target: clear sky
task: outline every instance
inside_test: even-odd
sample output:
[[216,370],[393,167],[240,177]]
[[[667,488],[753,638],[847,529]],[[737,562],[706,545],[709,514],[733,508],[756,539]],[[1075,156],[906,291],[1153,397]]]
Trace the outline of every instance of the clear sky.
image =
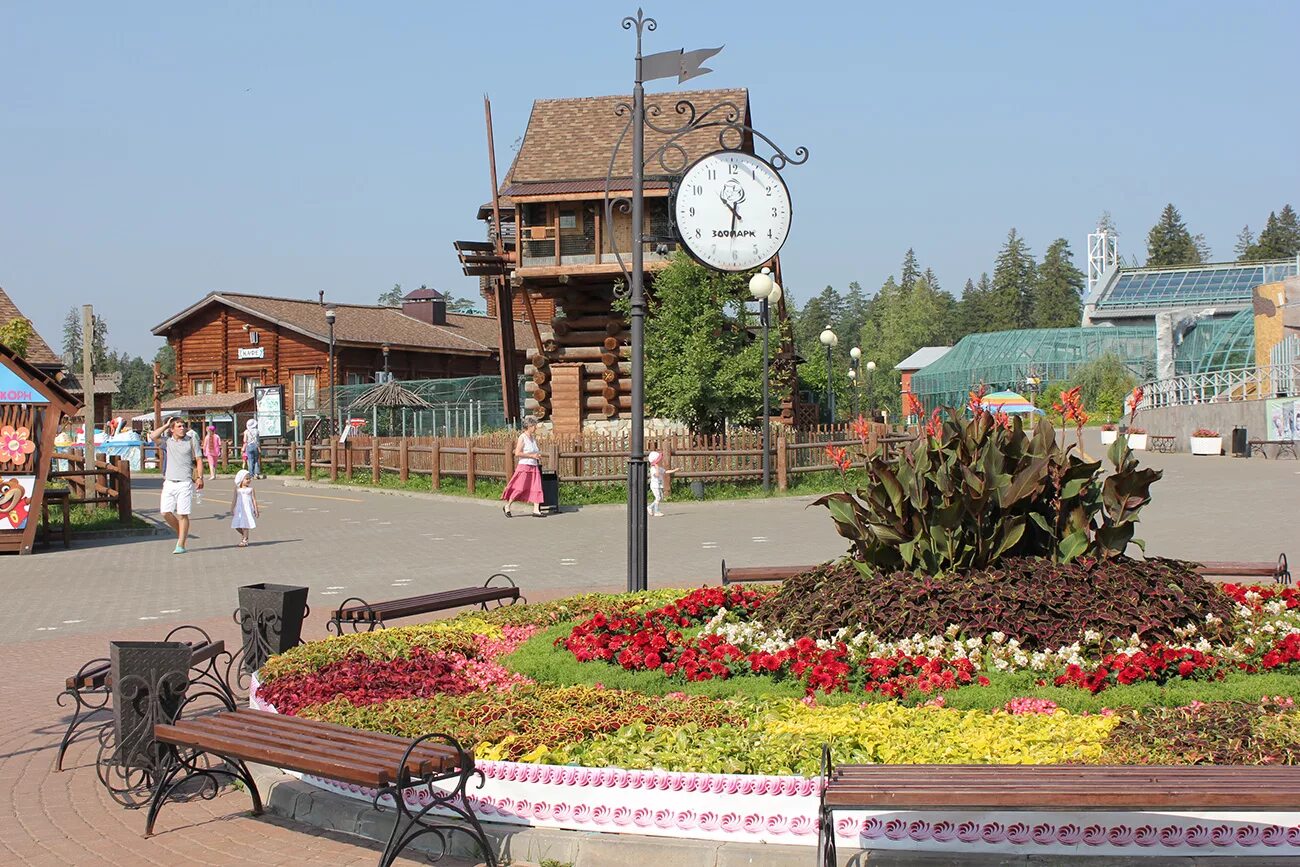
[[[159,342],[148,329],[214,289],[368,302],[395,283],[474,295],[477,283],[460,274],[451,241],[482,236],[474,211],[489,193],[481,96],[492,95],[501,173],[525,127],[532,99],[629,92],[634,42],[618,21],[637,7],[605,3],[275,2],[0,2],[0,283],[56,348],[67,308],[88,302],[107,318],[113,347],[150,355]],[[911,245],[952,292],[991,263],[1009,227],[1018,227],[1038,256],[1056,236],[1069,238],[1081,266],[1086,234],[1104,209],[1114,214],[1123,255],[1144,255],[1146,231],[1169,200],[1225,260],[1243,223],[1259,229],[1270,210],[1300,202],[1300,116],[1292,36],[1300,29],[1300,2],[892,3],[709,3],[660,0],[645,7],[659,22],[646,51],[726,45],[698,87],[748,86],[756,125],[786,147],[808,146],[811,160],[786,172],[794,202],[793,232],[782,256],[788,289],[800,302],[826,285],[878,287]]]

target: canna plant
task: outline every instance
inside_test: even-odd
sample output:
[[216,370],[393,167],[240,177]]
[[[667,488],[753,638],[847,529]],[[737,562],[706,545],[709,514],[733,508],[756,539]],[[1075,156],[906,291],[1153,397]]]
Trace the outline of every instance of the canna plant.
[[813,504],[828,507],[840,535],[850,540],[850,555],[868,571],[903,569],[936,573],[986,567],[1007,556],[1039,556],[1066,563],[1083,556],[1109,558],[1123,555],[1130,543],[1143,544],[1133,537],[1140,509],[1150,500],[1150,485],[1161,477],[1160,471],[1140,468],[1124,440],[1118,440],[1108,451],[1112,472],[1103,477],[1102,462],[1088,460],[1057,443],[1054,428],[1043,418],[1030,435],[1018,418],[1005,425],[983,409],[966,420],[949,408],[945,417],[933,418],[925,433],[902,451],[896,465],[874,455],[864,460],[869,482],[854,493],[843,491],[823,496]]

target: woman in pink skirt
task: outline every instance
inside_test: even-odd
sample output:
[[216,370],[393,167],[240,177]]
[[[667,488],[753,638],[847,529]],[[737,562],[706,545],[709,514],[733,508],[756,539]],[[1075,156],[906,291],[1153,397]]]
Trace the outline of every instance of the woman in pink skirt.
[[518,463],[502,495],[503,504],[502,509],[506,517],[512,517],[511,504],[516,501],[533,503],[533,517],[544,517],[540,507],[543,499],[540,471],[540,450],[535,439],[535,433],[539,421],[533,416],[529,415],[523,419],[523,431],[515,442],[514,453]]

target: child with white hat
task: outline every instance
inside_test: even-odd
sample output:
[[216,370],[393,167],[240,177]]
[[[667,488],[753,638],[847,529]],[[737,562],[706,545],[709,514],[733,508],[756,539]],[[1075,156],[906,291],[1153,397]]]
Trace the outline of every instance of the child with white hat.
[[663,454],[656,450],[648,454],[650,490],[653,496],[653,502],[647,506],[649,516],[662,516],[662,512],[659,507],[661,501],[664,497],[664,489],[667,476],[678,471],[674,469],[670,469],[663,466]]

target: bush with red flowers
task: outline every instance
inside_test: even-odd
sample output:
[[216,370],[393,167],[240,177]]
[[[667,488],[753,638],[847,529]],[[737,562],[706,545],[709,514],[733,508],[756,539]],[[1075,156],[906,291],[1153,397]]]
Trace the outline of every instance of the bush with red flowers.
[[1292,633],[1275,643],[1273,647],[1264,654],[1258,667],[1263,670],[1272,670],[1300,663],[1300,633]]
[[[1221,591],[1236,602],[1254,610],[1260,610],[1264,604],[1277,600],[1283,601],[1288,610],[1300,608],[1300,592],[1295,587],[1283,586],[1242,585],[1227,583],[1220,586]],[[1250,593],[1254,598],[1247,598]]]
[[1187,647],[1171,647],[1158,643],[1148,649],[1106,654],[1096,668],[1089,670],[1077,665],[1069,665],[1066,672],[1054,680],[1055,686],[1074,686],[1087,689],[1095,694],[1110,686],[1118,684],[1126,685],[1141,682],[1153,682],[1161,684],[1176,678],[1189,679],[1222,679],[1227,671],[1214,656]]

